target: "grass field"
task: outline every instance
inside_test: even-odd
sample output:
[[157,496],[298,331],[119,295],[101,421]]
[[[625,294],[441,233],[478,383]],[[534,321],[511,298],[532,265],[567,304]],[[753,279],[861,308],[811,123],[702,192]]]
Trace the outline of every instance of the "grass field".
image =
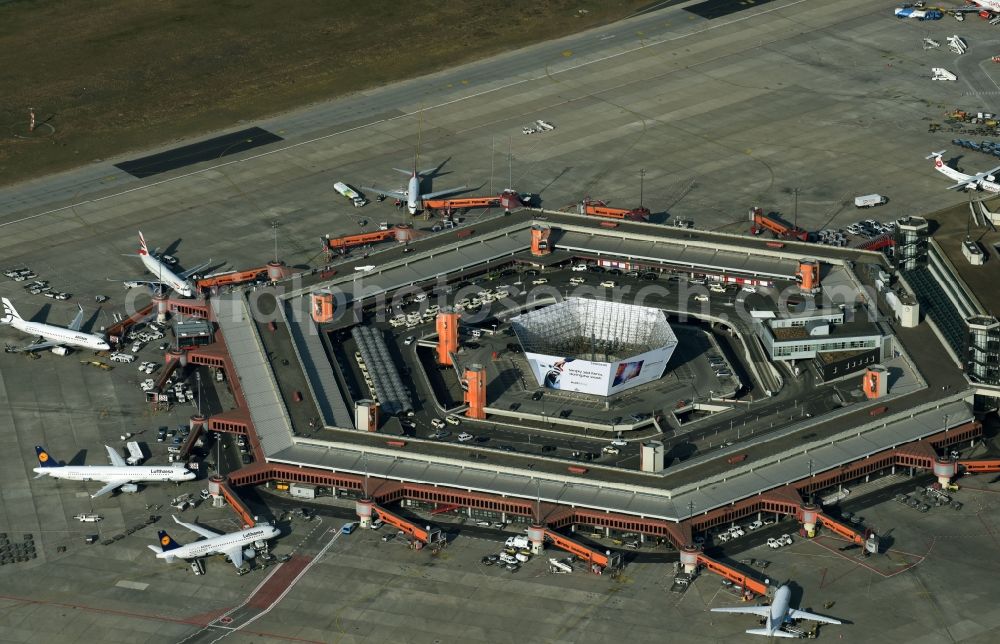
[[[646,0],[505,0],[425,0],[353,2],[348,0],[272,2],[248,0],[161,0],[156,2],[65,0],[0,3],[0,84],[5,99],[0,106],[0,183],[8,184],[230,126],[333,97],[419,75],[614,21],[650,3]],[[28,130],[28,107],[35,108],[39,126],[32,135]]]

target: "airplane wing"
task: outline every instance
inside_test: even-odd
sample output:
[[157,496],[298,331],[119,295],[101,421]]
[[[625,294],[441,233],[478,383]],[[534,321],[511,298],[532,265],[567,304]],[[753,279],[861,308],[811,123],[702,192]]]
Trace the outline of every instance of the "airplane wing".
[[379,194],[381,194],[399,199],[407,199],[406,193],[402,191],[388,190],[377,187],[373,185],[368,187],[369,190],[377,192]]
[[175,516],[173,516],[174,521],[185,528],[206,538],[212,538],[220,536],[220,534],[209,529],[194,524],[181,521]]
[[423,200],[432,199],[442,196],[459,192],[468,189],[468,185],[434,192],[420,195]]
[[127,479],[119,479],[110,481],[96,492],[91,495],[91,499],[108,493],[129,482]]
[[133,284],[137,285],[142,284],[159,285],[163,283],[159,280],[153,279],[121,278],[105,278],[111,282],[119,282],[129,284]]
[[192,275],[206,268],[211,265],[212,261],[211,259],[206,262],[198,266],[192,268],[184,272],[178,273],[178,277],[179,277],[183,280],[185,280]]
[[788,616],[792,619],[801,619],[837,625],[842,624],[842,621],[801,610],[794,609],[790,609]]
[[78,312],[67,328],[72,331],[79,331],[81,327],[84,315],[84,312],[81,305]]
[[228,557],[236,568],[241,568],[243,563],[243,553],[241,545],[225,550],[220,551]]
[[52,341],[42,341],[41,338],[32,343],[21,347],[7,347],[6,351],[11,353],[32,352],[49,348],[59,346],[59,343]]
[[766,617],[770,614],[770,606],[746,606],[744,607],[734,607],[712,608],[710,612],[732,613],[749,614]]
[[121,467],[126,467],[127,463],[117,451],[111,447],[106,445],[106,449],[109,457],[110,462],[112,466]]
[[745,631],[747,634],[760,635],[769,637],[788,638],[793,638],[798,639],[802,636],[779,630],[770,631],[764,627],[759,629],[749,629]]

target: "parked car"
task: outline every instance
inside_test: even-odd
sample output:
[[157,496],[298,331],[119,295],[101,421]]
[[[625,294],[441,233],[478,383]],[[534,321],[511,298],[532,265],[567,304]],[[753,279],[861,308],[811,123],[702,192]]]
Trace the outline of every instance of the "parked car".
[[431,420],[431,425],[435,428],[440,429],[445,427],[445,422],[438,418],[434,418],[432,419]]
[[466,432],[462,432],[464,433],[459,434],[457,438],[459,442],[467,442],[473,440],[474,436],[471,434]]
[[449,424],[458,426],[461,422],[457,416],[453,415],[449,415],[444,420]]

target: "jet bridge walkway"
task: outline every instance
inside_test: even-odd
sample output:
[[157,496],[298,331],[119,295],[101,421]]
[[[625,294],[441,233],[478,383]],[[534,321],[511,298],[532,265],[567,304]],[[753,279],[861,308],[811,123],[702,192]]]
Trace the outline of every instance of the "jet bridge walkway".
[[544,532],[545,538],[558,548],[571,553],[592,566],[596,565],[601,569],[616,569],[621,567],[621,553],[610,551],[604,553],[586,546],[550,529],[545,528]]
[[422,527],[417,523],[404,518],[389,511],[380,506],[372,506],[372,518],[377,518],[388,524],[393,526],[399,530],[426,545],[444,545],[445,541],[445,537],[442,531],[438,528],[433,528],[429,526]]

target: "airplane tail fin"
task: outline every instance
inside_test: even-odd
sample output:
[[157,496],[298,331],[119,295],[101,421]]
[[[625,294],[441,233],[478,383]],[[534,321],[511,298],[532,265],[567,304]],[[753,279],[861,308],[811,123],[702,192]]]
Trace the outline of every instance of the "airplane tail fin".
[[62,466],[41,446],[35,446],[36,454],[40,467],[45,468],[56,468]]
[[158,533],[160,552],[165,553],[181,547],[172,537],[170,537],[166,531],[160,530]]
[[17,312],[10,300],[6,298],[2,298],[3,314],[0,318],[0,323],[10,324],[15,319],[22,319],[20,315]]
[[141,231],[139,231],[138,234],[140,244],[139,255],[148,255],[149,253],[147,245],[143,235]]

